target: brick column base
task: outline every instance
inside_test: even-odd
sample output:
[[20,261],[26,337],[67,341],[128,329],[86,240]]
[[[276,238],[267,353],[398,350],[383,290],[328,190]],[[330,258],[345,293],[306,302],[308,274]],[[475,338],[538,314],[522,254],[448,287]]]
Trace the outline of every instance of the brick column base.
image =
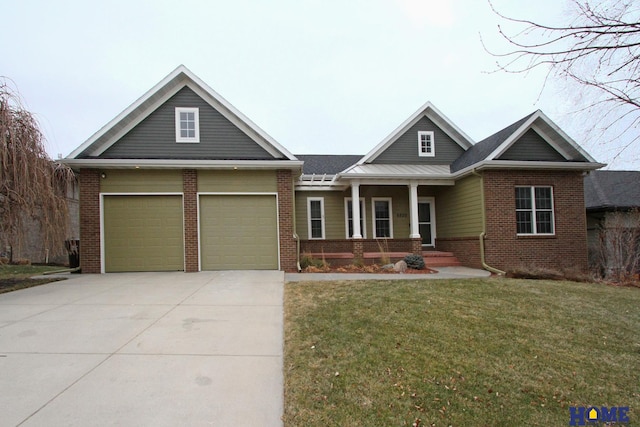
[[185,169],[183,172],[183,212],[184,218],[185,272],[197,272],[199,269],[198,234],[197,211],[197,171],[192,169]]
[[352,240],[353,246],[354,263],[359,264],[363,264],[364,243],[362,239],[354,239]]
[[412,238],[411,241],[412,253],[418,255],[422,255],[422,239],[420,238]]

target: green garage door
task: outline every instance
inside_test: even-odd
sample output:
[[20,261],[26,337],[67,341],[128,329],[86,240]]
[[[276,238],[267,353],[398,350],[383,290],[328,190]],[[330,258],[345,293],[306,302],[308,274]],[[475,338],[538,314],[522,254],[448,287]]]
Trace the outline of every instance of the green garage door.
[[272,195],[201,195],[200,200],[200,242],[201,270],[231,270],[278,269],[278,243],[276,197]]
[[104,226],[105,272],[142,271],[169,271],[184,270],[182,196],[157,195],[143,196],[104,196]]

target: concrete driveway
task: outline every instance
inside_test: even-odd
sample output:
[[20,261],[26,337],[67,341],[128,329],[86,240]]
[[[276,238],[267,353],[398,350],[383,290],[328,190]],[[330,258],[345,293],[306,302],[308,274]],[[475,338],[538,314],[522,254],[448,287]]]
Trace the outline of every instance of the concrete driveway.
[[76,425],[159,426],[280,426],[283,407],[283,273],[272,271],[254,272],[144,273],[93,275],[74,275],[68,280],[0,295],[0,426]]

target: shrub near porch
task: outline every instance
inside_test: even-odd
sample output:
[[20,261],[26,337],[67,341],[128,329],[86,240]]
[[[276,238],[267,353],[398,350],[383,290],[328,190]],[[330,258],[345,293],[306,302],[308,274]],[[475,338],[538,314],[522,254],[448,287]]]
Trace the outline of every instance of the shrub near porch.
[[620,288],[586,283],[493,279],[457,281],[385,281],[288,283],[285,290],[285,426],[329,425],[369,426],[374,425],[464,426],[477,425],[568,425],[570,406],[630,406],[630,420],[637,419],[640,397],[637,386],[640,382],[640,294],[636,288]]

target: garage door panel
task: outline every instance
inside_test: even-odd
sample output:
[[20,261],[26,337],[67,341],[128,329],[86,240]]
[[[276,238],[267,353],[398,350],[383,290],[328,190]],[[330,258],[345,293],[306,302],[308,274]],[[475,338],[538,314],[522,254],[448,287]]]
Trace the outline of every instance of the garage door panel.
[[201,195],[200,200],[200,237],[201,269],[206,270],[249,269],[278,269],[278,261],[277,211],[275,195]]
[[105,268],[106,272],[127,271],[172,271],[184,269],[182,200],[180,196],[151,195],[147,196],[104,196],[104,215]]

